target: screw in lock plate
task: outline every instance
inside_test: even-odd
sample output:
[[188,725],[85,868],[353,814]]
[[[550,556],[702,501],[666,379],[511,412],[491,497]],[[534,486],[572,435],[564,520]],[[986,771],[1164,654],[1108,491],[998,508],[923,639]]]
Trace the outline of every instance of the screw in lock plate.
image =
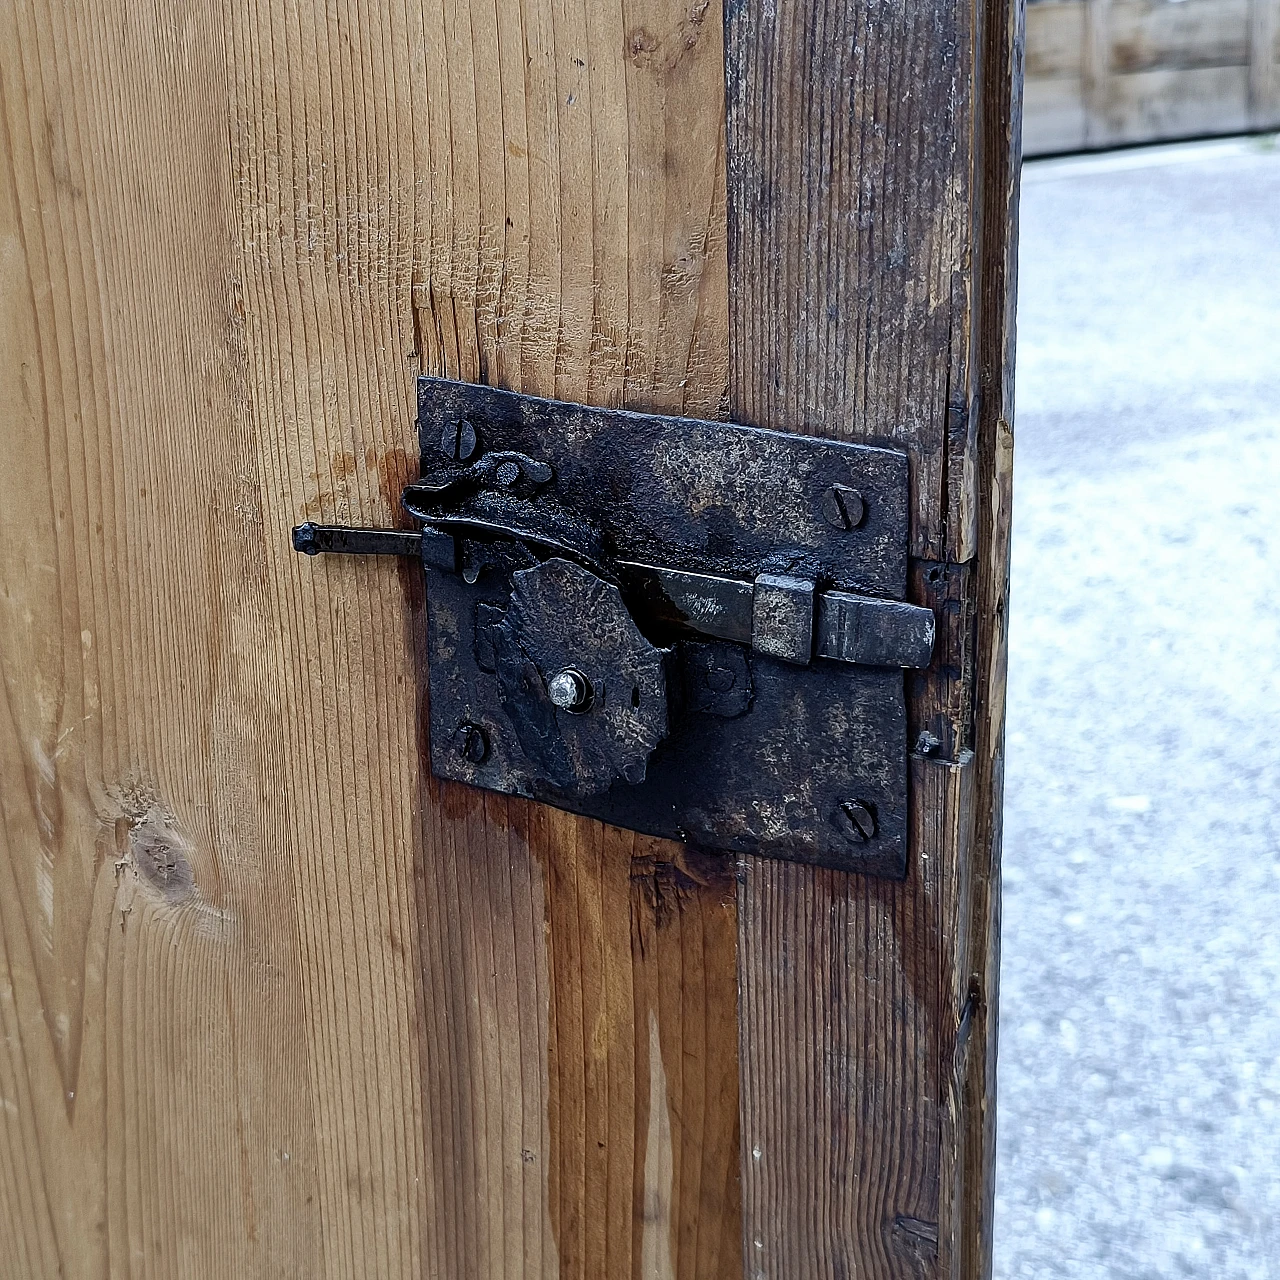
[[736,673],[731,667],[713,661],[703,672],[702,677],[705,687],[715,693],[726,693],[733,689],[737,681]]
[[869,841],[876,834],[876,823],[874,814],[869,806],[859,801],[843,801],[837,813],[838,823],[845,835],[861,843]]
[[555,675],[548,684],[547,689],[553,705],[562,710],[573,713],[581,713],[589,707],[592,699],[592,689],[589,681],[585,675],[573,668],[566,668]]
[[859,526],[865,517],[866,507],[863,497],[856,489],[840,484],[833,484],[826,489],[822,497],[822,510],[824,518],[831,527],[843,530],[850,530]]
[[458,461],[466,461],[474,454],[477,444],[476,430],[472,422],[466,418],[459,418],[445,424],[441,440],[441,447],[446,456]]
[[489,743],[487,734],[481,726],[472,722],[464,722],[455,730],[452,741],[456,754],[462,759],[474,764],[480,764],[487,758],[489,751]]

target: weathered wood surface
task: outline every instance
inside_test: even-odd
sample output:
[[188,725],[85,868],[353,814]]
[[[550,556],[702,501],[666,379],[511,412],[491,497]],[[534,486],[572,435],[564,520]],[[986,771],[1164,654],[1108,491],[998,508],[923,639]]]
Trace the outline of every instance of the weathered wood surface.
[[1280,120],[1280,0],[1034,0],[1026,12],[1026,90],[1024,152],[1029,155],[1142,142],[1276,128]]
[[727,31],[731,319],[729,404],[732,417],[761,425],[906,447],[913,458],[913,595],[938,607],[942,622],[936,668],[911,684],[910,722],[935,734],[940,756],[914,760],[911,793],[914,854],[903,885],[747,858],[739,894],[744,1249],[753,1278],[981,1276],[989,1266],[994,1027],[988,990],[997,970],[993,883],[999,841],[989,816],[998,793],[1002,704],[983,698],[984,725],[975,726],[974,679],[997,683],[1004,643],[1000,628],[973,629],[979,601],[993,612],[1004,591],[1011,398],[1013,208],[1016,202],[1019,5],[992,5],[977,25],[963,4],[866,6],[782,2],[730,4]]
[[[0,485],[0,1133],[0,1275],[607,1277],[981,1276],[989,1262],[1002,603],[1009,454],[1017,6],[890,6],[732,0],[728,7],[732,200],[726,203],[725,50],[719,5],[702,0],[448,0],[323,12],[270,0],[177,10],[20,0],[0,11],[1,405],[9,454]],[[914,871],[904,886],[751,861],[741,868],[535,806],[433,783],[422,757],[422,594],[416,573],[382,561],[303,560],[288,549],[298,518],[390,524],[414,464],[413,377],[422,370],[571,399],[720,416],[905,446],[915,459],[912,593],[941,611],[943,660],[911,684],[911,728],[938,737],[939,755],[912,761]],[[730,303],[727,238],[732,210],[736,280]]]
[[719,412],[727,370],[721,27],[712,7],[663,1],[365,6],[343,12],[273,2],[146,8],[109,0],[74,7],[21,0],[0,10],[3,413],[7,464],[0,474],[0,661],[6,693],[0,743],[0,1273],[15,1276],[732,1276],[740,1273],[734,889],[725,868],[560,815],[429,783],[420,752],[421,591],[389,563],[308,562],[289,551],[288,527],[304,516],[387,524],[414,463],[412,378],[423,368],[599,403]]

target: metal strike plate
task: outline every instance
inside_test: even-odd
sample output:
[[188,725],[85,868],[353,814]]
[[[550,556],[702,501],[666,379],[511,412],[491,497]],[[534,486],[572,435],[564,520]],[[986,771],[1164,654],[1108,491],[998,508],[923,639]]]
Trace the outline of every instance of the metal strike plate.
[[427,575],[431,763],[437,776],[541,801],[636,830],[732,853],[749,853],[889,876],[905,874],[907,851],[907,750],[903,668],[928,665],[935,635],[932,612],[904,602],[907,570],[907,458],[900,452],[720,423],[585,407],[424,377],[417,388],[423,477],[405,489],[404,506],[424,527],[414,546],[412,533],[299,526],[293,538],[300,551],[417,552]]

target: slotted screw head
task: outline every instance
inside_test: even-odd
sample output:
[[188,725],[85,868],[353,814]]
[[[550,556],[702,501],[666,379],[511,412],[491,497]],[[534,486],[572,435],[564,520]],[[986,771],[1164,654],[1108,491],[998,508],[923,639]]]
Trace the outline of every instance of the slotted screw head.
[[455,750],[459,757],[473,764],[483,763],[489,751],[489,742],[486,732],[481,726],[471,722],[464,722],[456,729],[452,739]]
[[822,497],[822,510],[824,518],[832,527],[842,530],[851,530],[860,525],[865,516],[866,508],[864,500],[859,492],[851,487],[835,483],[827,488]]
[[475,451],[477,443],[475,427],[469,419],[461,418],[445,425],[442,435],[441,444],[442,451],[453,460],[464,461],[470,458]]
[[582,673],[572,668],[566,668],[555,675],[548,684],[548,693],[553,704],[561,710],[577,713],[585,710],[591,700],[592,692],[590,683]]
[[852,800],[841,803],[839,812],[840,824],[846,835],[861,843],[867,842],[874,836],[876,829],[875,817],[870,808],[860,801]]

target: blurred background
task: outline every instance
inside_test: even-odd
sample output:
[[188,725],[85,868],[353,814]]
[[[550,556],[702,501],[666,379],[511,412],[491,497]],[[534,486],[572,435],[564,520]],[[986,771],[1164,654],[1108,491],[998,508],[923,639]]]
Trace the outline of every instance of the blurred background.
[[[1024,166],[1021,229],[1014,534],[1011,597],[996,1245],[997,1278],[1280,1277],[1280,468],[1280,152],[1275,135],[1258,135],[1031,160]],[[1275,6],[1200,0],[1098,6],[1043,0],[1028,7],[1027,151],[1041,153],[1274,125]]]
[[1029,156],[1182,137],[1275,129],[1280,125],[1280,0],[1027,0],[1023,152]]

